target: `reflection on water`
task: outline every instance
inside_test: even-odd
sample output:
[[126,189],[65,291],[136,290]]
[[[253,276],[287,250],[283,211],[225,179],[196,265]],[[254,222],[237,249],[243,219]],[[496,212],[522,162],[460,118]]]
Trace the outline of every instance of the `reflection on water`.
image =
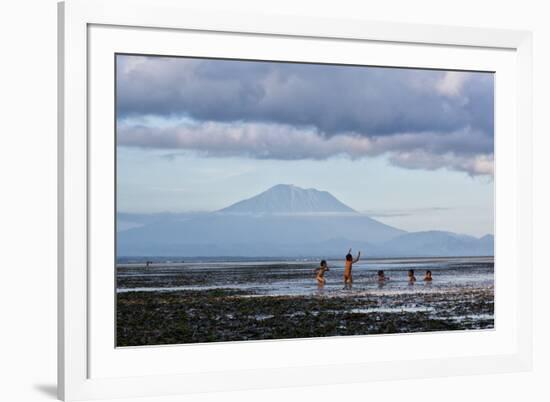
[[[170,292],[184,290],[229,289],[244,290],[261,295],[302,295],[315,294],[327,296],[340,295],[344,292],[351,292],[355,294],[394,294],[416,292],[446,292],[458,289],[492,288],[494,281],[494,266],[492,258],[479,258],[363,260],[353,266],[353,287],[344,289],[343,276],[343,260],[328,261],[330,271],[325,274],[326,285],[317,284],[314,270],[318,265],[314,262],[264,261],[226,262],[155,263],[148,267],[141,263],[129,264],[119,264],[117,271],[118,292]],[[409,269],[413,269],[418,280],[413,284],[408,282],[407,273]],[[432,271],[433,281],[428,283],[422,280],[426,270]],[[386,280],[378,281],[377,270],[384,270]]]

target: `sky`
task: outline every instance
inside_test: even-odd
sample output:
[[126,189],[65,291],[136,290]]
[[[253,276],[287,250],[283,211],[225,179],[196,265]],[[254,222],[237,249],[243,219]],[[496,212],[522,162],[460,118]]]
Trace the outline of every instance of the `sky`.
[[210,211],[217,210],[281,183],[328,191],[350,207],[388,224],[407,230],[446,230],[478,236],[493,232],[494,118],[494,78],[492,73],[210,59],[117,55],[117,212],[144,213]]

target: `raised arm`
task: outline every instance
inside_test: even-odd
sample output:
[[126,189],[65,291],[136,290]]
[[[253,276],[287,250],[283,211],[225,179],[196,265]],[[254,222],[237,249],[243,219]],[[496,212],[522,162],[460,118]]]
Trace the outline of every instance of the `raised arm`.
[[358,262],[360,258],[360,253],[361,255],[360,251],[359,251],[355,260],[353,260],[353,264],[354,263]]

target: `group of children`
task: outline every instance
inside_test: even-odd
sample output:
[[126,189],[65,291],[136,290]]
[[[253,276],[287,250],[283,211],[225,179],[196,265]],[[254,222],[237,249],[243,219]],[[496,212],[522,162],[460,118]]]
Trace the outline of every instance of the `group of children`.
[[[356,258],[353,258],[350,248],[345,258],[344,277],[344,289],[351,288],[353,280],[352,277],[352,270],[353,264],[359,261],[360,257],[360,250],[358,253]],[[315,270],[317,283],[321,287],[326,284],[325,273],[329,271],[329,269],[326,260],[322,260],[319,267]],[[383,270],[379,270],[377,274],[377,279],[379,284],[382,284],[391,279],[385,275]],[[408,272],[408,281],[411,285],[416,282],[416,278],[414,274],[414,270],[410,269]],[[427,269],[423,280],[427,283],[431,283],[432,279],[432,272]]]
[[[409,284],[413,284],[416,282],[416,278],[414,274],[414,270],[410,269],[409,271],[408,269],[408,280]],[[429,270],[426,271],[423,281],[427,282],[431,282],[432,280],[432,272]],[[382,277],[384,277],[384,275],[383,271],[378,271],[379,282],[380,280],[380,273],[382,273]]]

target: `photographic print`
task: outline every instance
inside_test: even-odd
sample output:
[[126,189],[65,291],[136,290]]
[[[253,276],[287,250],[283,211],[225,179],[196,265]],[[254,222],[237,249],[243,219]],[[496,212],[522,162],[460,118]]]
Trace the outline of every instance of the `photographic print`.
[[352,65],[119,54],[115,57],[116,93],[116,346],[135,346],[466,330],[494,329],[494,74],[490,72],[436,70]]

